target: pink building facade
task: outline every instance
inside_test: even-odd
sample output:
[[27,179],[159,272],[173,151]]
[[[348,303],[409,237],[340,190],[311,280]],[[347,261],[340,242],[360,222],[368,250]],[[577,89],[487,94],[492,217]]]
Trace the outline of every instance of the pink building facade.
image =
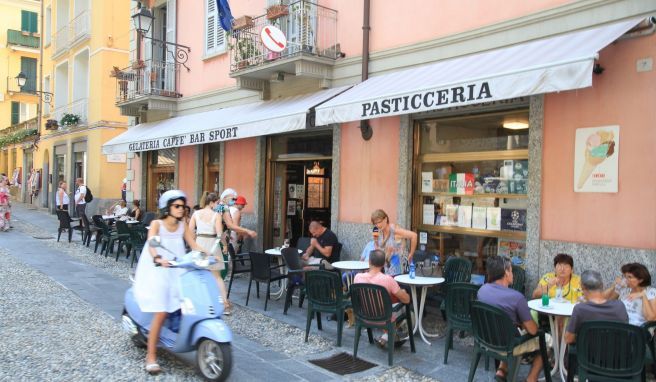
[[[124,113],[133,117],[132,135],[108,144],[105,152],[128,152],[129,196],[152,208],[160,191],[173,187],[185,190],[195,205],[202,192],[234,188],[248,200],[243,223],[260,233],[250,248],[261,249],[280,245],[284,239],[305,236],[309,220],[318,218],[330,226],[344,245],[341,259],[357,259],[371,235],[370,213],[381,207],[394,223],[420,233],[421,248],[440,257],[459,256],[471,259],[474,273],[484,273],[486,256],[503,255],[525,267],[531,281],[552,268],[552,257],[559,252],[573,255],[576,273],[595,268],[612,279],[623,263],[637,261],[651,268],[656,264],[656,187],[651,180],[656,175],[650,153],[656,145],[655,117],[656,74],[652,68],[656,35],[649,17],[656,15],[656,1],[543,1],[429,2],[414,0],[403,2],[371,2],[368,80],[362,81],[364,1],[290,2],[285,16],[266,18],[267,0],[232,1],[233,16],[251,16],[244,28],[225,35],[218,24],[214,0],[151,1],[156,19],[150,35],[191,47],[185,69],[153,47],[142,47],[146,69],[159,59],[172,74],[168,77],[153,69],[145,82],[163,84],[157,91],[116,102]],[[282,53],[270,52],[262,43],[258,33],[269,24],[285,32],[288,46]],[[589,180],[584,174],[592,144],[599,149],[613,145],[601,162],[594,162]],[[202,140],[176,140],[170,137],[206,133]],[[291,118],[304,111],[306,119],[303,124]],[[372,136],[365,140],[366,131],[361,120],[366,120]],[[161,140],[157,148],[139,142]],[[611,182],[617,184],[616,190],[602,189]],[[576,135],[588,137],[581,147]],[[135,40],[132,59],[137,61]]]

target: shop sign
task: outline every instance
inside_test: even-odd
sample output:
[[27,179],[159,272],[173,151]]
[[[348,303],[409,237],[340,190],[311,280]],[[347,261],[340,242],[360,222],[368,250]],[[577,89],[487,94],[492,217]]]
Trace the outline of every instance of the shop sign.
[[574,177],[574,192],[591,192],[618,193],[618,170],[619,140],[620,126],[614,125],[601,127],[581,128],[576,129],[575,144]]
[[238,127],[228,127],[204,132],[193,132],[181,135],[172,136],[148,140],[143,141],[133,142],[128,145],[128,151],[133,152],[146,151],[177,147],[189,145],[201,145],[207,143],[218,142],[230,139],[237,139]]
[[274,26],[269,25],[262,28],[260,35],[262,41],[265,47],[271,51],[277,53],[282,52],[286,48],[287,44],[287,40],[285,34],[281,30]]
[[474,194],[475,178],[473,173],[454,173],[449,175],[449,193],[461,195],[470,195]]
[[106,157],[106,159],[108,163],[126,163],[126,154],[107,154]]
[[501,208],[501,230],[520,231],[526,231],[526,219],[527,217],[525,209],[511,209]]

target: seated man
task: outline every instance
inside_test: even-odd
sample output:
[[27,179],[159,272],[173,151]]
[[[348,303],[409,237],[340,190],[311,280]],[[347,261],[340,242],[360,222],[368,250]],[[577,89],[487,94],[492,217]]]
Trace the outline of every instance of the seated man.
[[333,269],[328,265],[335,261],[332,257],[333,248],[338,242],[337,236],[331,231],[318,222],[313,220],[309,226],[309,230],[312,237],[309,245],[302,257],[304,265],[314,265],[324,263],[327,269]]
[[584,271],[581,275],[581,289],[586,302],[575,305],[565,333],[565,341],[569,344],[576,343],[576,334],[582,324],[587,321],[594,320],[618,321],[628,323],[629,318],[624,304],[620,301],[616,300],[609,300],[604,297],[603,281],[599,272],[593,271]]
[[[487,259],[487,274],[488,282],[479,289],[478,294],[478,300],[487,304],[493,305],[504,311],[520,329],[517,333],[517,336],[521,335],[521,328],[532,335],[537,333],[538,329],[536,322],[532,319],[527,302],[523,295],[519,292],[509,287],[513,282],[512,266],[510,261],[500,256],[495,256]],[[539,339],[536,337],[516,347],[513,352],[514,355],[520,355],[533,352],[539,350]],[[536,356],[533,360],[532,366],[526,381],[533,382],[537,381],[543,362],[541,356]],[[500,379],[505,379],[507,372],[507,362],[501,362],[496,374]]]
[[[386,255],[383,250],[373,250],[369,256],[369,271],[365,273],[359,273],[355,275],[354,284],[361,283],[368,283],[383,286],[389,293],[393,304],[401,303],[406,304],[410,303],[410,296],[403,288],[402,290],[396,280],[391,276],[383,273],[383,268],[385,264]],[[385,333],[378,341],[381,346],[385,345],[387,341],[387,334]],[[401,312],[394,310],[393,320],[395,320]],[[398,328],[400,323],[396,323]]]

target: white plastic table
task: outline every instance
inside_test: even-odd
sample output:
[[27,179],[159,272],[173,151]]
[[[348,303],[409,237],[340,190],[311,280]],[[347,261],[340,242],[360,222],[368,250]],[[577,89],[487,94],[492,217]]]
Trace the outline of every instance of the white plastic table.
[[[273,256],[277,259],[278,265],[283,265],[284,263],[282,256],[281,248],[273,248],[265,250],[265,254]],[[285,294],[286,290],[286,283],[278,281],[280,286],[279,290],[273,291],[272,290],[270,294],[272,299],[279,300]],[[286,267],[281,267],[281,273],[286,275]],[[299,250],[299,255],[303,251]]]
[[[398,283],[410,286],[411,290],[412,299],[415,318],[415,324],[413,330],[413,334],[418,331],[423,341],[429,345],[432,345],[425,337],[437,337],[439,334],[428,333],[423,327],[422,320],[425,303],[425,298],[427,293],[426,289],[430,287],[443,283],[445,279],[441,277],[423,277],[417,276],[413,279],[410,278],[408,274],[394,276],[394,278]],[[417,303],[417,287],[422,287],[422,292],[419,306]]]
[[548,307],[542,306],[541,298],[528,301],[529,308],[544,314],[548,315],[552,336],[552,340],[555,354],[556,354],[555,364],[552,370],[552,375],[554,375],[557,370],[559,370],[562,381],[566,381],[567,376],[567,372],[564,367],[564,360],[566,345],[564,337],[564,333],[559,333],[559,326],[556,320],[559,316],[564,319],[563,326],[563,331],[565,330],[569,317],[571,317],[573,309],[575,305],[566,300],[557,302],[551,299]]
[[347,289],[350,290],[350,286],[353,282],[354,275],[352,271],[361,271],[369,269],[369,263],[362,261],[340,261],[330,264],[335,268],[341,270],[339,271],[346,272],[346,277]]

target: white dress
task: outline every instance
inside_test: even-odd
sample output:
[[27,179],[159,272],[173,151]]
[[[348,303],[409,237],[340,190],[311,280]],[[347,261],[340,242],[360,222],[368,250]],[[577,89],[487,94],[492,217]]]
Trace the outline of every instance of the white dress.
[[219,214],[213,211],[209,222],[206,222],[201,219],[199,214],[195,216],[196,226],[196,235],[197,233],[196,243],[200,245],[205,251],[208,254],[216,257],[217,262],[207,268],[214,271],[220,271],[225,268],[220,248],[218,245],[213,254],[211,251],[215,244],[217,238],[216,225],[216,220]]
[[[138,262],[133,289],[136,301],[143,312],[173,312],[180,309],[179,277],[185,269],[156,267],[149,252],[149,246],[146,242]],[[170,232],[165,228],[164,224],[160,219],[159,235],[161,239],[161,244],[175,255],[161,248],[157,248],[157,254],[161,255],[163,259],[171,260],[175,257],[180,257],[186,253],[184,242],[184,224],[180,222],[176,231]]]

